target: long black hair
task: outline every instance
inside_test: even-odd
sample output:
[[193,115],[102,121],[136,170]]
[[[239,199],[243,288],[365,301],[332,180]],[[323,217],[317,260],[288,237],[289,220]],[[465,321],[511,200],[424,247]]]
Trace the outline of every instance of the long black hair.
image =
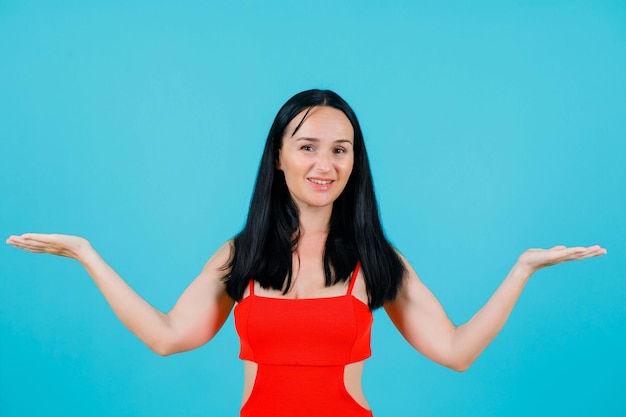
[[347,280],[359,260],[365,276],[369,307],[373,310],[396,297],[405,269],[401,259],[386,238],[382,229],[367,155],[360,126],[353,110],[341,97],[332,91],[315,89],[298,93],[286,102],[279,111],[271,127],[262,156],[246,224],[243,229],[234,239],[230,262],[225,266],[226,274],[225,279],[227,292],[232,299],[240,301],[251,278],[265,288],[270,288],[287,292],[292,283],[292,256],[297,247],[300,234],[299,213],[287,187],[283,172],[275,168],[287,125],[301,112],[317,106],[330,106],[343,112],[351,123],[354,131],[354,163],[352,172],[345,188],[333,205],[323,261],[326,287]]

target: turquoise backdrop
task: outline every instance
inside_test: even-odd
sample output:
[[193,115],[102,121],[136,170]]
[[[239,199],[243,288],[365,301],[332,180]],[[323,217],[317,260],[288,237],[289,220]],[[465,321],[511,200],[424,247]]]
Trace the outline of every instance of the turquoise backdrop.
[[[602,243],[610,253],[605,257],[540,271],[531,281],[503,331],[467,373],[457,373],[432,363],[410,349],[381,310],[375,316],[372,359],[365,366],[364,387],[376,417],[417,416],[626,416],[626,296],[626,3],[622,1],[504,1],[280,2],[2,0],[0,4],[0,237],[29,232],[54,232],[84,235],[136,290],[159,309],[168,310],[214,251],[242,227],[264,141],[277,109],[294,93],[309,88],[333,88],[355,108],[363,127],[386,231],[458,324],[467,320],[490,296],[524,248]],[[120,324],[80,265],[67,259],[33,255],[2,245],[0,252],[0,415],[4,417],[51,416],[237,416],[242,391],[242,366],[237,358],[239,346],[231,318],[213,341],[196,351],[162,358],[152,353]]]

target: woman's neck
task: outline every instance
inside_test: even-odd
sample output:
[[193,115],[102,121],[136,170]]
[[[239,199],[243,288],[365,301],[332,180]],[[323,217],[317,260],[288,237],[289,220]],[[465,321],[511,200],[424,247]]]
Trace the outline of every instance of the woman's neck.
[[306,208],[304,209],[300,208],[299,213],[300,232],[301,236],[306,235],[316,235],[322,233],[327,234],[329,229],[331,213],[332,213],[332,205],[331,207],[317,208]]

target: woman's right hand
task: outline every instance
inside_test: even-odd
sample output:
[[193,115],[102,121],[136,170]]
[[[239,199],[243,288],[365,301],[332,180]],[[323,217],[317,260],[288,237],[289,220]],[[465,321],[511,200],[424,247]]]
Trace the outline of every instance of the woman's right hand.
[[227,295],[223,278],[223,266],[230,260],[231,246],[230,241],[222,246],[207,263],[201,273],[187,288],[170,312],[163,313],[152,306],[141,297],[104,261],[87,240],[81,237],[61,234],[39,234],[30,233],[19,236],[10,236],[5,242],[19,249],[35,253],[46,253],[76,259],[83,265],[110,305],[115,313],[125,326],[157,354],[166,355],[196,348],[209,341],[219,330],[226,320],[234,304],[234,300]]
[[87,250],[92,249],[89,241],[81,237],[61,234],[42,234],[29,233],[19,236],[10,236],[5,242],[19,249],[35,253],[43,253],[66,257],[80,260]]

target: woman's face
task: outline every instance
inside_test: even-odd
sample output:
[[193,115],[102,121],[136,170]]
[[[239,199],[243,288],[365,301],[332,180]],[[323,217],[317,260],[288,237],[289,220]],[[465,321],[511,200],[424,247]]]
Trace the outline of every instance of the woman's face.
[[332,107],[324,106],[319,106],[311,109],[295,134],[292,133],[305,116],[306,110],[297,115],[286,127],[277,163],[277,169],[283,171],[288,189],[290,193],[300,210],[311,207],[332,207],[333,202],[337,199],[345,187],[351,174],[354,162],[354,131],[350,122],[343,112]]

